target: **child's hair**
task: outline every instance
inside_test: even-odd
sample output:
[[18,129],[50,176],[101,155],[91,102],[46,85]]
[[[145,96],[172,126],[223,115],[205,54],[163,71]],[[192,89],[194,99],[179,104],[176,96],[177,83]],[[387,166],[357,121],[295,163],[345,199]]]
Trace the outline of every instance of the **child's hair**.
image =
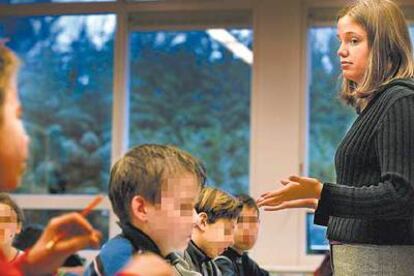
[[42,234],[44,229],[45,228],[41,225],[37,224],[31,224],[25,227],[24,227],[22,231],[18,234],[13,242],[14,247],[24,251],[25,250],[31,247],[35,244]]
[[3,204],[8,206],[16,213],[17,223],[19,224],[23,224],[24,220],[24,216],[23,212],[20,208],[12,199],[7,193],[0,193],[0,204]]
[[378,89],[395,79],[402,78],[414,78],[414,65],[413,52],[408,27],[403,13],[396,3],[390,0],[358,0],[340,11],[337,17],[338,20],[347,15],[356,23],[360,25],[367,33],[368,37],[368,44],[370,51],[368,63],[368,67],[362,82],[357,85],[352,81],[343,78],[341,97],[349,104],[360,109],[364,107],[373,96]]
[[236,198],[227,193],[216,188],[210,187],[205,187],[201,192],[195,205],[195,209],[198,214],[203,212],[207,214],[208,219],[207,220],[208,223],[215,223],[219,219],[223,218],[230,219],[234,219],[238,218],[243,206]]
[[5,99],[5,94],[11,81],[13,76],[18,70],[20,62],[17,56],[10,49],[3,45],[0,40],[0,126],[3,120],[2,116],[1,116]]
[[246,206],[246,207],[255,209],[257,212],[258,217],[260,213],[260,212],[255,200],[249,195],[247,194],[240,194],[236,196],[236,197],[241,203],[243,207]]
[[139,195],[151,203],[159,203],[161,199],[161,195],[162,185],[171,177],[179,176],[183,173],[190,173],[195,175],[201,188],[205,186],[206,174],[204,167],[200,161],[188,153],[173,146],[169,145],[145,144],[133,148],[126,153],[121,159],[116,162],[111,171],[109,187],[109,197],[114,211],[118,217],[121,223],[130,222],[130,204],[134,196]]

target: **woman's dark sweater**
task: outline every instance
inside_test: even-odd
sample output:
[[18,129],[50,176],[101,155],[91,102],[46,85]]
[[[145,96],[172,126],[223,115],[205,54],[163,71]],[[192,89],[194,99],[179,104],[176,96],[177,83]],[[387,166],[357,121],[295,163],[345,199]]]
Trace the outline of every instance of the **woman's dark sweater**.
[[337,177],[337,184],[324,183],[321,195],[315,215],[315,223],[328,226],[327,236],[329,240],[347,243],[390,245],[414,245],[414,78],[413,79],[395,80],[379,91],[357,118],[336,151],[335,162]]

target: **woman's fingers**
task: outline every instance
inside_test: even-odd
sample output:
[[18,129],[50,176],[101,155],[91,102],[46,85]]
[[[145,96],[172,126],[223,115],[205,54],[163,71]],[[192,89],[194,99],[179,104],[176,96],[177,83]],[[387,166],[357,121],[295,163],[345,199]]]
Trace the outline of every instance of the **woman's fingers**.
[[259,199],[264,197],[271,192],[266,192],[262,194],[261,194],[259,198]]
[[284,203],[278,204],[280,205],[265,207],[264,210],[267,211],[276,211],[285,209],[289,208],[286,203],[285,201]]
[[302,177],[301,177],[294,175],[292,177],[291,175],[288,179],[291,181],[292,181],[296,182],[301,183]]
[[313,199],[298,199],[300,200],[296,200],[286,201],[279,204],[280,205],[265,207],[264,210],[267,211],[275,211],[287,209],[298,208],[305,208],[316,209],[317,207],[317,200]]
[[301,176],[297,176],[293,175],[295,176],[290,176],[289,179],[291,181],[297,182],[301,184],[311,183],[319,180],[316,179],[314,178],[305,177]]
[[309,198],[318,198],[318,190],[316,185],[320,182],[316,179],[304,177],[294,175],[286,179],[282,179],[280,182],[283,186],[279,189],[264,193],[257,199],[257,203],[259,207],[266,206],[275,206],[285,201],[289,201],[302,199]]
[[269,206],[274,206],[280,204],[281,200],[280,199],[276,197],[277,198],[272,198],[264,199],[258,203],[257,202],[258,207]]
[[[291,181],[288,179],[284,179],[280,180],[280,183],[285,186],[286,185],[290,183]],[[260,195],[260,198],[264,198],[270,196],[268,195],[272,193],[272,191],[268,192],[266,192]]]
[[284,180],[280,180],[280,182],[282,185],[286,185],[292,182],[288,179],[282,179]]

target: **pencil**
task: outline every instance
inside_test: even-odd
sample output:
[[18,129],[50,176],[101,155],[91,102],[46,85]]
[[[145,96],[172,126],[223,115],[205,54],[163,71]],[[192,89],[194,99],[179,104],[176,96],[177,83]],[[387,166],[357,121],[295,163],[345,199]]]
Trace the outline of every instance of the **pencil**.
[[80,213],[83,217],[85,217],[101,202],[104,198],[104,196],[102,195],[97,195]]

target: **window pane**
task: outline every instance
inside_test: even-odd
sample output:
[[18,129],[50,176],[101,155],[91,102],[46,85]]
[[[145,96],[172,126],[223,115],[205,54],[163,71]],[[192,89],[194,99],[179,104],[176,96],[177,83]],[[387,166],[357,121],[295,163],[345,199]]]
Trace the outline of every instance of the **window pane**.
[[307,245],[306,250],[308,254],[317,253],[323,253],[329,250],[329,243],[326,238],[326,227],[318,226],[320,225],[315,225],[313,222],[314,218],[314,214],[312,213],[307,213],[306,216],[306,225],[307,241]]
[[28,193],[94,193],[106,190],[110,163],[112,101],[113,46],[115,15],[89,15],[87,16],[25,17],[1,19],[0,24],[0,36],[11,38],[8,45],[18,53],[24,62],[20,73],[19,84],[21,98],[24,109],[24,120],[31,139],[31,158],[26,176],[19,192]]
[[[25,217],[24,227],[32,225],[46,226],[49,221],[53,218],[60,215],[72,212],[77,212],[82,210],[36,210],[24,209],[24,213]],[[109,234],[109,210],[97,210],[92,212],[88,215],[87,219],[95,229],[99,230],[103,234],[101,241],[102,244],[108,240]]]
[[336,53],[339,45],[336,36],[336,28],[332,27],[330,28],[313,28],[309,31],[311,63],[311,80],[309,90],[310,94],[309,101],[309,137],[308,150],[309,166],[308,170],[310,175],[325,181],[335,182],[334,154],[338,145],[346,131],[350,126],[356,114],[351,108],[345,106],[339,99],[339,92],[340,84],[338,78],[340,74],[340,67],[339,60]]
[[[210,183],[232,192],[248,192],[249,145],[250,135],[250,87],[253,35],[251,30],[218,30],[133,32],[130,37],[131,61],[130,89],[131,93],[130,114],[130,146],[145,143],[164,143],[176,145],[190,152],[206,163]],[[223,41],[234,41],[232,45],[224,44]]]

